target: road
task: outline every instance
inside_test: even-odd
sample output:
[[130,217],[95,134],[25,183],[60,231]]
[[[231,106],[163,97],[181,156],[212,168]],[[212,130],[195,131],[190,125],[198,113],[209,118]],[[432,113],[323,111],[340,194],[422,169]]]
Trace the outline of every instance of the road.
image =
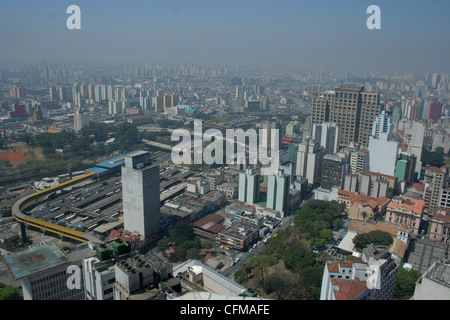
[[[222,274],[228,277],[232,276],[234,273],[244,266],[247,261],[263,252],[266,246],[266,244],[261,241],[261,242],[251,249],[251,251],[247,251],[237,255],[239,257],[239,261],[235,264],[222,272]],[[287,229],[291,225],[295,216],[291,215],[283,219],[283,220],[278,226],[274,228],[272,232],[265,237],[273,237],[278,231]]]

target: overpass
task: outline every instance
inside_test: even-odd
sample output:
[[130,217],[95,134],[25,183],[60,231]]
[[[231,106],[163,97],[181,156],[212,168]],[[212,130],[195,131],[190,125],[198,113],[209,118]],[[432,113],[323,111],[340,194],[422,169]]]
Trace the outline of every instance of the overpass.
[[146,139],[142,139],[142,140],[145,144],[150,146],[153,147],[169,151],[172,151],[172,146],[157,142],[148,140]]
[[[89,240],[85,232],[83,232],[66,227],[47,221],[37,218],[28,216],[24,213],[26,209],[38,203],[44,199],[49,195],[59,190],[62,190],[68,187],[96,177],[95,173],[90,173],[62,183],[50,188],[45,189],[27,196],[14,203],[12,210],[12,215],[20,224],[22,228],[27,225],[51,232],[75,240],[82,242],[85,242]],[[22,230],[22,236],[24,236],[24,228]]]

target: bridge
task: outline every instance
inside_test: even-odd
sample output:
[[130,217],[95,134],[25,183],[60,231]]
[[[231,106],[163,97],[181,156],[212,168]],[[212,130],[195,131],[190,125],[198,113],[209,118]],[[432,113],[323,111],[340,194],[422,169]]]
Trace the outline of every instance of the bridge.
[[[95,173],[89,173],[57,185],[32,194],[25,197],[13,204],[12,211],[12,215],[20,224],[23,229],[25,224],[27,225],[51,232],[72,239],[82,242],[85,242],[89,240],[86,233],[66,227],[47,221],[39,219],[40,218],[31,217],[24,213],[26,209],[30,208],[44,199],[49,195],[57,191],[96,177]],[[22,234],[24,235],[24,230],[22,230]]]
[[165,144],[153,141],[151,141],[146,139],[142,139],[142,140],[145,144],[150,146],[153,147],[169,151],[172,151],[172,146]]

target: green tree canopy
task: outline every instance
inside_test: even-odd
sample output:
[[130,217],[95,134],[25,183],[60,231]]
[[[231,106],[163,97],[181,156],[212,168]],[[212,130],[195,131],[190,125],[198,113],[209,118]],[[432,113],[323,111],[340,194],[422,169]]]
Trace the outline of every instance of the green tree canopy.
[[353,238],[353,242],[357,248],[363,249],[372,243],[376,245],[380,245],[389,246],[393,243],[393,239],[391,235],[388,233],[383,231],[377,230],[364,234],[359,234],[357,235]]

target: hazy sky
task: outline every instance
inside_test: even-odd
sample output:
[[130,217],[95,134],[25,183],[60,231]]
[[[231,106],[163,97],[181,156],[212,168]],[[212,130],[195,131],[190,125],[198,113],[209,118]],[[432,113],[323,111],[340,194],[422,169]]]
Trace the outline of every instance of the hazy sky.
[[[213,0],[130,0],[126,1],[98,0],[91,1],[81,0],[46,0],[32,1],[0,0],[0,59],[37,60],[41,59],[75,61],[129,62],[142,60],[190,63],[238,63],[267,64],[339,71],[375,71],[450,72],[450,0],[440,0],[230,0],[223,1]],[[81,30],[67,30],[67,7],[73,4],[81,7]],[[370,15],[365,11],[372,3],[381,7],[381,30],[369,30],[366,26],[366,21]]]

